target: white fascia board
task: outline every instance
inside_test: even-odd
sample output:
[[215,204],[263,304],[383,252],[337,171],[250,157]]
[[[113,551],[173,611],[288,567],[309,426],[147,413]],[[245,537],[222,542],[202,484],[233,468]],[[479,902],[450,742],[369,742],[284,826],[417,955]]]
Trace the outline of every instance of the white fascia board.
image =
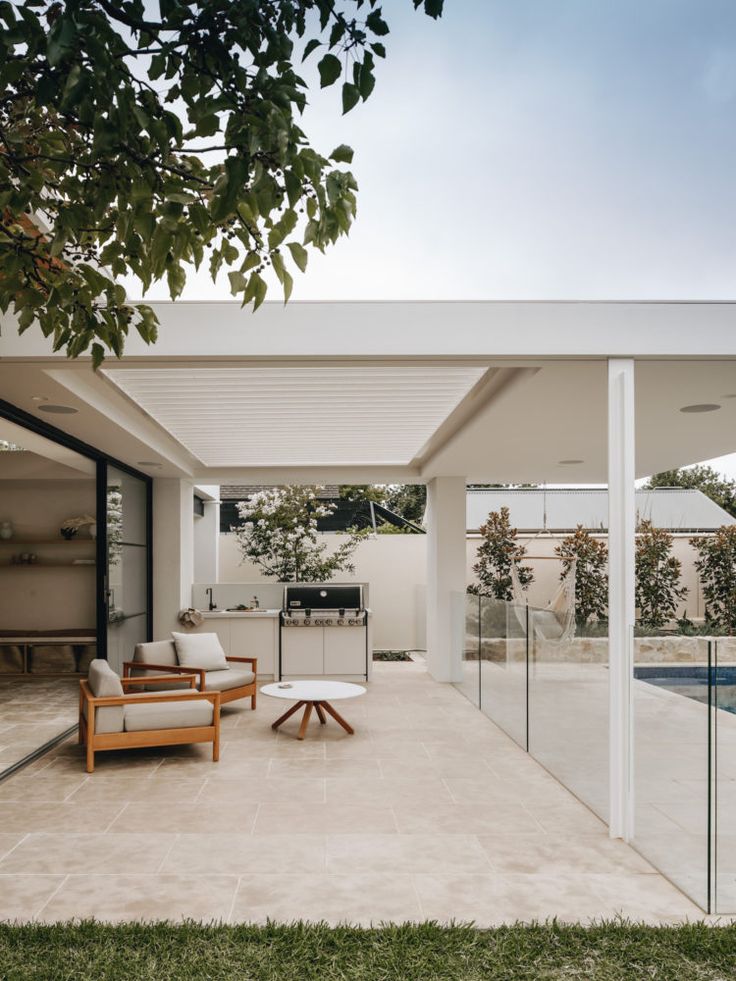
[[[392,357],[419,360],[423,357],[533,358],[638,357],[715,357],[736,355],[736,302],[665,301],[383,301],[265,303],[255,315],[235,302],[189,301],[151,303],[160,320],[159,340],[151,347],[135,334],[128,338],[125,359],[115,365],[121,367],[130,358],[210,361],[219,358],[269,358]],[[0,358],[54,357],[64,360],[63,352],[53,355],[50,342],[35,328],[19,336],[9,315],[1,319]]]
[[283,485],[288,484],[389,484],[398,483],[419,484],[426,483],[418,469],[406,466],[339,466],[330,465],[321,467],[213,468],[196,472],[193,478],[205,484]]

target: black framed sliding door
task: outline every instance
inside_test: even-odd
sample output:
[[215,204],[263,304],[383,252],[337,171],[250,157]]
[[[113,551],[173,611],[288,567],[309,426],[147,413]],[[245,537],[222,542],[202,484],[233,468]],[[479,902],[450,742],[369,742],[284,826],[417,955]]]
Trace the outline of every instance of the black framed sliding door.
[[105,463],[104,496],[105,522],[104,563],[106,569],[104,587],[104,614],[106,626],[106,656],[114,671],[122,675],[124,661],[132,660],[135,644],[150,640],[152,619],[151,548],[151,482],[113,464]]

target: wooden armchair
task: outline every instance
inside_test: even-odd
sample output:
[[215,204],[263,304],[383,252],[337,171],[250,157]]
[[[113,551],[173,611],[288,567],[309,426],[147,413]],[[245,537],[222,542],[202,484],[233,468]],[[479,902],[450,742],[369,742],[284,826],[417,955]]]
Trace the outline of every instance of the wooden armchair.
[[171,686],[171,675],[119,678],[103,659],[91,662],[88,679],[80,680],[79,725],[79,742],[86,746],[86,768],[89,773],[94,772],[94,756],[97,751],[206,742],[213,743],[213,761],[219,760],[220,724],[220,692],[198,692],[195,675],[182,675],[177,680],[187,684],[187,689],[146,692],[129,690],[150,685]]
[[[142,670],[172,675],[195,675],[199,692],[219,691],[221,705],[241,698],[250,697],[252,710],[256,709],[257,693],[256,681],[257,671],[257,657],[227,656],[228,670],[211,670],[204,668],[179,665],[176,646],[172,639],[138,644],[135,649],[133,661],[125,662],[123,666],[124,679],[134,675],[140,678]],[[169,678],[169,687],[179,686],[180,678],[175,680]],[[249,669],[230,667],[231,663],[249,665]],[[142,675],[150,682],[151,676]]]

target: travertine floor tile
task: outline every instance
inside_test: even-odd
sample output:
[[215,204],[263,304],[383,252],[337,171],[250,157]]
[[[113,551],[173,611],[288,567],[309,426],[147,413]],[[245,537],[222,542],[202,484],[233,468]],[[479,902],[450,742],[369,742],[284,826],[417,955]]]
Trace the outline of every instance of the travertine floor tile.
[[411,878],[407,875],[387,874],[382,875],[356,873],[348,875],[247,875],[242,877],[231,917],[232,922],[264,922],[268,918],[284,922],[302,919],[309,921],[326,921],[331,924],[348,923],[367,926],[389,921],[403,922],[421,919],[421,911]]
[[162,920],[178,921],[192,919],[208,922],[220,921],[228,918],[238,883],[237,875],[150,874],[146,875],[70,875],[37,918],[47,923],[72,918],[95,918],[101,921]]
[[25,922],[33,919],[63,882],[65,875],[22,875],[0,875],[0,920],[12,922]]

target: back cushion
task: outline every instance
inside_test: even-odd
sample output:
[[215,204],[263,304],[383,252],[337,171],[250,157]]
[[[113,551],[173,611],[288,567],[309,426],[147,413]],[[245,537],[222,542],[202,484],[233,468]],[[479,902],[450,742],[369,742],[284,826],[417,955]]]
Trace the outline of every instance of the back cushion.
[[[94,659],[89,665],[88,682],[90,689],[95,697],[114,697],[123,695],[123,688],[119,678],[110,667],[107,661],[100,659]],[[99,733],[113,733],[123,731],[123,706],[108,706],[107,707],[97,708],[95,712],[95,731]]]
[[166,666],[177,666],[177,657],[176,648],[172,640],[165,640],[153,642],[136,644],[134,654],[134,660],[137,661]]
[[199,633],[187,634],[172,632],[176,648],[179,665],[183,667],[203,668],[208,671],[228,669],[228,666],[225,654],[220,643],[218,635],[214,633]]

